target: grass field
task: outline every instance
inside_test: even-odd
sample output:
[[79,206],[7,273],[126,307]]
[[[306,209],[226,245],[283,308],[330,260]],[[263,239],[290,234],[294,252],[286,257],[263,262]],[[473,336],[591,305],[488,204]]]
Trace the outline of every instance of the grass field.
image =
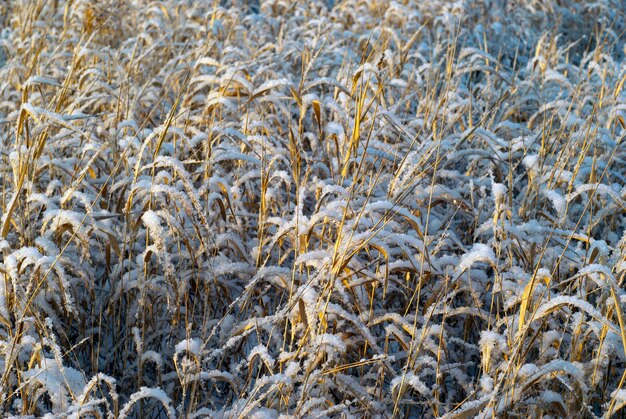
[[373,0],[149,1],[13,0],[0,3],[0,413],[5,417],[150,417],[211,418],[610,417],[626,406],[626,70],[626,0]]

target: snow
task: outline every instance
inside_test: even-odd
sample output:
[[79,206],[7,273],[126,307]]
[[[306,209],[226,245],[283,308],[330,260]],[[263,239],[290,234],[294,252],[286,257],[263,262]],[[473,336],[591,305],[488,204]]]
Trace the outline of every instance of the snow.
[[492,188],[493,195],[496,202],[501,202],[505,198],[507,191],[507,190],[506,186],[500,183],[493,183]]
[[159,401],[165,409],[164,411],[168,418],[172,419],[176,417],[174,408],[172,407],[170,399],[162,389],[158,388],[141,387],[140,390],[132,394],[129,401],[119,413],[119,418],[127,418],[135,403],[140,400],[153,398]]
[[29,383],[37,382],[42,385],[45,390],[48,394],[53,405],[55,413],[61,413],[67,410],[72,398],[82,393],[82,390],[86,383],[81,373],[73,368],[61,366],[57,360],[53,358],[43,358],[39,367],[35,367],[23,372],[22,377]]
[[288,86],[292,85],[291,79],[285,78],[280,78],[282,79],[270,80],[266,81],[253,92],[252,96],[254,96],[269,90],[274,89],[278,87]]
[[175,349],[175,354],[183,353],[188,352],[196,356],[200,355],[202,348],[202,341],[198,339],[192,338],[190,339],[186,339],[176,344]]
[[543,189],[542,191],[545,196],[550,200],[553,206],[557,213],[558,219],[563,220],[566,215],[567,202],[565,198],[559,192],[552,190]]
[[474,263],[479,262],[486,262],[494,266],[496,260],[495,255],[492,248],[484,244],[480,243],[476,243],[469,252],[465,253],[461,258],[460,262],[457,267],[457,272],[461,273],[465,271],[471,267]]
[[535,374],[539,371],[539,367],[537,365],[533,364],[524,364],[518,371],[518,376],[521,378],[527,378]]
[[506,340],[503,336],[495,332],[491,331],[484,331],[486,330],[480,332],[480,341],[479,345],[482,347],[493,347],[506,348],[507,345]]
[[555,403],[557,403],[565,407],[565,403],[562,396],[554,391],[546,390],[542,393],[541,397],[546,404]]
[[430,392],[427,386],[421,381],[419,377],[412,372],[410,372],[405,375],[397,377],[392,380],[391,385],[392,390],[395,389],[402,384],[410,386],[424,396],[430,396]]
[[494,388],[494,384],[493,380],[490,376],[486,375],[483,375],[480,380],[480,383],[482,391],[487,394],[492,392]]
[[[604,317],[593,305],[586,301],[584,301],[579,298],[571,296],[557,296],[548,301],[543,303],[537,310],[535,315],[535,319],[539,319],[550,313],[556,308],[563,306],[572,306],[576,307],[587,314],[596,319],[604,319]],[[617,327],[607,322],[613,329]]]
[[269,369],[273,369],[275,362],[273,358],[269,354],[266,346],[262,345],[258,345],[249,352],[248,359],[249,364],[257,355]]
[[626,357],[621,327],[626,306],[626,148],[626,55],[619,35],[626,32],[625,0],[523,2],[502,0],[362,1],[286,0],[117,2],[104,10],[94,2],[42,1],[33,13],[26,2],[8,0],[0,22],[0,178],[0,362],[3,416],[12,417],[240,417],[429,417],[558,416],[570,407],[570,395],[592,405],[595,416],[620,415],[626,401],[616,369]]
[[154,235],[156,240],[162,241],[163,234],[163,230],[161,226],[161,220],[159,216],[152,210],[148,210],[143,214],[141,218],[144,224],[150,231]]
[[334,335],[325,333],[327,334],[320,335],[316,337],[316,344],[322,346],[324,351],[329,354],[336,352],[340,354],[344,353],[347,347],[346,344],[341,337]]

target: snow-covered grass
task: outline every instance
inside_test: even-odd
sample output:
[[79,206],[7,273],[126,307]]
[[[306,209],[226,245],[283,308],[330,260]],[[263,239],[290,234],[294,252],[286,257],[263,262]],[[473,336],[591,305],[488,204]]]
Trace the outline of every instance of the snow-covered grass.
[[608,417],[626,407],[626,181],[625,0],[447,0],[237,1],[14,0],[0,3],[0,210],[0,411],[3,415],[65,417],[503,417]]

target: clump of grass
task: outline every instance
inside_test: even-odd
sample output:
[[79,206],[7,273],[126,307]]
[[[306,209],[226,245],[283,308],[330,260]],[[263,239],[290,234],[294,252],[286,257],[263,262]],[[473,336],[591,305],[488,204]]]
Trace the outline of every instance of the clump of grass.
[[15,1],[0,6],[0,66],[0,211],[0,410],[14,416],[72,415],[102,417],[335,417],[612,416],[625,406],[624,248],[626,103],[623,0],[581,1],[404,2],[344,0],[340,2],[267,0],[258,2]]

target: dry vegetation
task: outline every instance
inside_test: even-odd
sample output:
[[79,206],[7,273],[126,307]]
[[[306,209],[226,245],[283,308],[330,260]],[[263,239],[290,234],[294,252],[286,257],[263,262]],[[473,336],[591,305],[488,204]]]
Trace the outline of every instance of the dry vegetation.
[[323,1],[261,0],[257,10],[241,1],[14,0],[0,3],[0,213],[0,411],[5,415],[70,417],[475,417],[610,417],[626,405],[626,234],[626,82],[624,0],[573,1],[506,0],[342,0],[331,8]]

